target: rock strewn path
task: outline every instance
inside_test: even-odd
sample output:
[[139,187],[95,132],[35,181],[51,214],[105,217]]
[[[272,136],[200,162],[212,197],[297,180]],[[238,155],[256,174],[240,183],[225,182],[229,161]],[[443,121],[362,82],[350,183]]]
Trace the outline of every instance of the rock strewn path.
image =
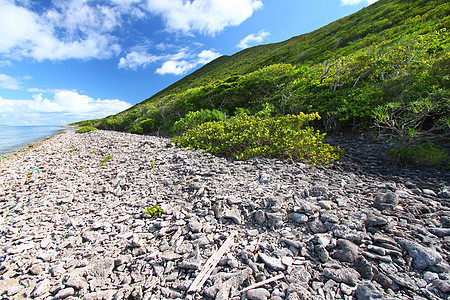
[[[114,132],[96,131],[80,135],[70,131],[59,135],[24,153],[0,162],[0,295],[5,299],[35,298],[40,299],[267,299],[367,299],[378,298],[411,299],[446,299],[450,294],[450,267],[448,263],[450,247],[450,194],[445,182],[432,182],[423,188],[412,182],[394,182],[361,172],[355,173],[338,163],[333,169],[317,168],[298,163],[265,159],[254,159],[242,162],[218,158],[208,154],[174,147],[168,139]],[[231,234],[236,234],[233,242],[197,292],[187,292],[208,260],[225,242]],[[165,210],[161,217],[152,217],[143,213],[145,209],[156,204]],[[241,293],[242,289],[276,276],[276,280]]]

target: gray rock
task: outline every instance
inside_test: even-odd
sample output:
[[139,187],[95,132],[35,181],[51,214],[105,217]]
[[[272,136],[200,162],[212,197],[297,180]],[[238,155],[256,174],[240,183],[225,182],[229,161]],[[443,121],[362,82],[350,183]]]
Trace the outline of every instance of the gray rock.
[[439,237],[441,237],[450,236],[450,228],[429,228],[428,231],[433,234]]
[[440,221],[443,227],[446,228],[450,228],[450,216],[442,216],[440,219]]
[[97,261],[86,267],[85,271],[87,272],[85,273],[94,277],[104,278],[108,277],[111,273],[114,267],[114,259],[112,258],[105,258],[107,259]]
[[356,299],[360,300],[364,300],[379,299],[383,297],[383,294],[377,289],[373,283],[369,281],[367,281],[359,283],[355,293]]
[[345,283],[351,286],[356,286],[360,277],[359,273],[353,269],[349,268],[343,268],[339,269],[325,268],[323,272],[324,276],[337,282],[341,283]]
[[388,224],[389,220],[385,217],[377,216],[373,214],[368,214],[366,220],[365,219],[365,224],[367,227],[384,226]]
[[362,278],[367,279],[372,279],[374,275],[372,266],[363,256],[359,256],[355,261],[354,263],[354,267],[360,274]]
[[75,292],[74,288],[70,287],[69,288],[65,288],[61,290],[55,295],[53,299],[57,300],[60,299],[64,299],[75,294]]
[[393,281],[395,283],[398,285],[411,290],[413,291],[417,291],[420,289],[419,288],[413,279],[410,278],[407,274],[401,273],[396,273],[394,274],[389,274],[389,276]]
[[326,187],[320,186],[315,186],[311,188],[309,192],[310,194],[311,195],[315,197],[326,196],[327,196],[328,192],[328,189]]
[[237,291],[239,286],[252,274],[252,270],[249,268],[245,269],[237,272],[231,275],[229,279],[222,283],[217,282],[216,284],[218,285],[218,290],[215,297],[216,300],[226,300],[230,298],[230,290],[232,289],[236,291]]
[[86,281],[81,277],[72,277],[72,276],[65,282],[65,286],[75,288],[73,289],[80,290],[86,290],[88,287],[88,285]]
[[270,292],[267,290],[263,288],[258,288],[254,289],[247,291],[246,295],[249,300],[267,300],[270,296]]
[[298,213],[292,213],[288,215],[288,218],[295,222],[299,224],[303,224],[307,222],[308,222],[309,217],[304,214]]
[[310,296],[312,296],[308,289],[303,286],[305,285],[299,284],[293,284],[289,286],[287,290],[287,298],[285,299],[292,300],[307,300],[313,298]]
[[286,270],[286,266],[282,263],[280,258],[276,258],[271,256],[269,256],[263,253],[258,253],[258,256],[261,261],[267,266],[272,269],[276,271],[282,271]]
[[257,224],[262,225],[266,222],[266,218],[265,213],[263,210],[258,210],[254,213],[254,217]]
[[314,218],[314,219],[309,222],[308,221],[308,226],[313,233],[326,233],[327,231],[326,227],[324,225],[320,220],[319,218]]
[[385,210],[391,210],[396,206],[400,203],[399,202],[398,195],[394,193],[390,192],[383,194],[377,194],[375,197],[373,206],[378,209],[382,211]]
[[436,193],[432,190],[428,189],[424,189],[423,188],[422,193],[425,195],[433,197],[437,197]]
[[105,291],[101,291],[89,293],[85,295],[84,294],[83,300],[89,300],[108,299],[106,300],[112,299],[112,297],[119,291],[115,290],[103,290]]
[[46,279],[44,279],[38,283],[33,290],[31,294],[31,297],[36,298],[42,296],[50,291],[51,285],[51,284],[50,280]]
[[33,275],[38,275],[43,272],[43,268],[41,264],[33,264],[30,268],[30,273]]
[[241,224],[242,222],[242,218],[240,212],[236,209],[229,209],[224,211],[222,217],[225,218],[233,220],[236,224]]
[[203,226],[199,221],[195,219],[191,219],[189,222],[189,226],[190,230],[194,233],[198,233],[202,231]]
[[433,285],[433,286],[437,287],[441,292],[445,293],[449,293],[450,291],[450,280],[446,280],[436,279],[432,281]]
[[337,242],[337,247],[339,247],[339,250],[335,251],[333,254],[333,258],[337,259],[342,262],[350,262],[350,263],[355,261],[359,253],[359,247],[353,243],[347,240],[343,239],[339,239]]
[[442,261],[442,257],[439,253],[432,249],[424,247],[416,242],[411,241],[403,238],[397,238],[396,241],[407,251],[409,255],[413,260],[413,265],[416,269],[423,270],[430,266],[433,266]]
[[288,281],[292,284],[298,283],[301,284],[308,283],[311,279],[311,275],[308,271],[305,266],[299,265],[301,266],[294,266],[296,265],[289,267],[288,271],[288,275],[286,277]]
[[323,263],[327,262],[329,259],[329,254],[325,247],[320,244],[316,244],[314,248],[314,250],[320,262]]
[[385,289],[390,289],[388,288],[395,289],[396,284],[394,284],[393,280],[386,275],[382,273],[379,273],[375,275],[373,279],[377,282]]

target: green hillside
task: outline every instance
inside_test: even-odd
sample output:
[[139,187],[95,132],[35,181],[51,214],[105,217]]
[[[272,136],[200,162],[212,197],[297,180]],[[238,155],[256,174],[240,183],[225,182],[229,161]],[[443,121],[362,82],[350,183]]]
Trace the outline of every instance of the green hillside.
[[284,42],[248,48],[231,56],[222,56],[142,102],[119,114],[91,122],[99,128],[137,133],[171,133],[172,126],[190,111],[217,110],[229,116],[234,116],[238,108],[244,108],[250,114],[258,112],[268,103],[274,113],[281,115],[318,112],[324,129],[376,130],[381,134],[392,136],[402,143],[433,138],[449,138],[449,83],[450,65],[448,29],[450,26],[450,3],[437,0],[381,0],[352,15],[341,19],[313,32],[292,38]]

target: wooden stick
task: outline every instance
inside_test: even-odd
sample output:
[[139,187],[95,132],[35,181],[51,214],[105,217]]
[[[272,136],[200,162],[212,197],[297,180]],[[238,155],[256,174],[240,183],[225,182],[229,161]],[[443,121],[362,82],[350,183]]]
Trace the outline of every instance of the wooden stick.
[[188,292],[196,292],[200,290],[203,285],[209,277],[223,255],[233,243],[236,232],[233,231],[218,251],[215,252],[208,260],[189,288]]
[[237,295],[239,294],[247,291],[264,285],[271,282],[281,279],[285,277],[284,273],[277,275],[273,277],[260,282],[254,284],[245,288],[235,294]]

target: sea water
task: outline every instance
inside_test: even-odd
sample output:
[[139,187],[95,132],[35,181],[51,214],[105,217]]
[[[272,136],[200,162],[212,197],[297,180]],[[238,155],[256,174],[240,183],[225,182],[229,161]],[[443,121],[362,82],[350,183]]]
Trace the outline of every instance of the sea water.
[[5,155],[9,155],[16,151],[21,149],[25,147],[31,143],[37,142],[47,137],[54,135],[65,128],[58,126],[0,126],[0,158]]

